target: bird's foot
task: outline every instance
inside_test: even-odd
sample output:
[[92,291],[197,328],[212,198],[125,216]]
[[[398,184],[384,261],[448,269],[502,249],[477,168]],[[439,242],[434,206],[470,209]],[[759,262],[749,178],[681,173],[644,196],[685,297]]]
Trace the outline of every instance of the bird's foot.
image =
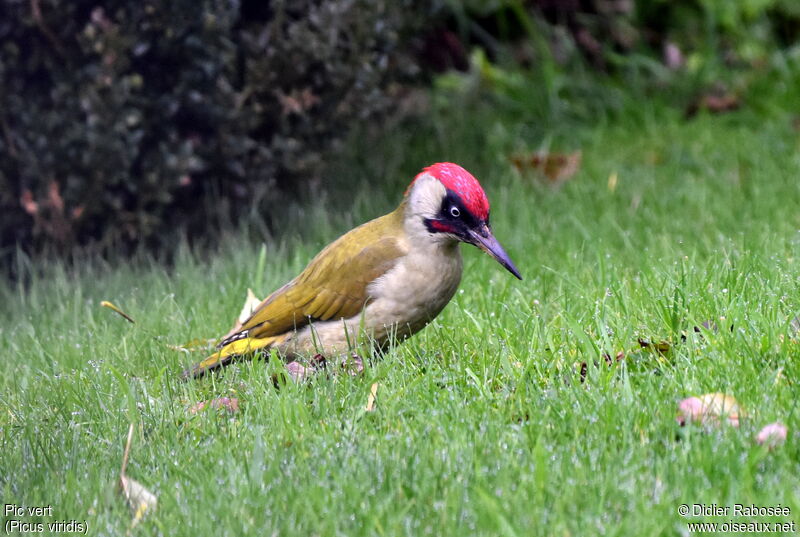
[[[287,375],[293,382],[303,382],[315,375],[322,372],[329,372],[328,365],[328,361],[324,355],[320,354],[316,354],[305,364],[295,361],[290,362],[286,364]],[[359,356],[355,354],[342,360],[341,364],[341,371],[354,376],[361,374],[364,370],[364,366],[363,359]],[[279,385],[279,379],[277,375],[272,379],[276,386]]]
[[[297,383],[306,381],[319,372],[326,370],[327,364],[325,357],[321,354],[317,354],[308,361],[305,365],[298,361],[293,361],[286,364],[286,370],[288,378]],[[285,378],[281,379],[281,375],[273,375],[273,381],[277,388],[281,384],[281,380],[285,381]]]
[[[364,369],[364,363],[362,358],[358,355],[354,353],[347,357],[343,358],[339,366],[341,368],[335,371],[336,372],[342,371],[354,376],[363,373]],[[316,354],[309,360],[309,364],[304,368],[307,370],[311,369],[313,372],[328,371],[328,360],[323,354]]]

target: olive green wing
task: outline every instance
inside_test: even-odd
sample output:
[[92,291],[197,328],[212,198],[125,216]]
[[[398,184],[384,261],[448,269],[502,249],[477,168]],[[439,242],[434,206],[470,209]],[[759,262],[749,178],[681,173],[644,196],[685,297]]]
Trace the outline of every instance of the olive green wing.
[[225,339],[226,343],[242,337],[257,338],[272,337],[304,326],[313,321],[327,321],[356,316],[370,300],[367,288],[372,281],[389,271],[407,251],[402,234],[402,208],[395,212],[367,223],[349,232],[328,246],[314,258],[299,276],[267,297],[256,309],[248,320],[244,322],[239,332]]

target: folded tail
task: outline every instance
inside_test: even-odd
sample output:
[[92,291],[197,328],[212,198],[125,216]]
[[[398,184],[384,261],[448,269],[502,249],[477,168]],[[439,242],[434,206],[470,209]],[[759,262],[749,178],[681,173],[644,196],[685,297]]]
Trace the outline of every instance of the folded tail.
[[232,362],[235,358],[250,355],[258,351],[263,351],[285,338],[282,335],[277,337],[257,338],[247,338],[237,339],[225,344],[205,359],[182,372],[181,378],[184,380],[203,377],[207,372],[226,366]]

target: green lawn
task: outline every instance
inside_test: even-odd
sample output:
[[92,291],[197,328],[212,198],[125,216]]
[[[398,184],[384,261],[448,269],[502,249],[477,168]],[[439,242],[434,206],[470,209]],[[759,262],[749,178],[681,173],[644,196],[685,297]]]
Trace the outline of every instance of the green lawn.
[[[25,285],[9,284],[1,291],[0,338],[5,373],[0,381],[0,489],[3,503],[53,507],[51,516],[24,518],[32,521],[86,520],[90,535],[121,535],[129,529],[132,513],[114,490],[129,423],[136,423],[128,474],[158,495],[158,508],[131,533],[171,535],[687,535],[687,520],[677,515],[679,504],[790,506],[791,517],[698,518],[706,522],[800,520],[798,383],[800,343],[791,322],[800,312],[800,136],[792,122],[791,100],[753,90],[740,112],[685,120],[681,111],[641,100],[603,118],[561,121],[497,112],[486,102],[464,111],[437,104],[435,129],[394,133],[376,149],[354,142],[356,179],[366,190],[347,200],[334,197],[286,212],[291,234],[267,243],[263,273],[258,271],[261,240],[235,237],[212,256],[182,249],[172,268],[141,260],[131,264],[88,262],[77,270],[52,265]],[[172,351],[166,346],[226,332],[251,286],[261,297],[297,273],[318,249],[354,224],[389,210],[416,169],[436,160],[455,160],[475,172],[492,201],[492,226],[525,278],[521,283],[474,248],[464,247],[465,275],[457,296],[429,328],[368,366],[363,376],[321,376],[304,384],[273,387],[272,375],[281,370],[280,361],[243,363],[209,378],[183,384],[177,378],[182,368],[201,356]],[[681,398],[720,391],[735,396],[749,415],[739,428],[678,427],[674,416]],[[548,146],[553,150],[582,150],[582,169],[558,190],[544,185],[533,174],[518,175],[507,162],[511,152]],[[754,444],[754,433],[773,420],[789,425],[789,441],[773,452]],[[242,410],[232,415],[213,410],[192,416],[187,408],[199,401],[221,396],[238,397]],[[674,343],[667,357],[638,350],[637,338]],[[137,321],[132,325],[98,303],[111,300]],[[379,384],[375,411],[364,411],[373,382]],[[621,363],[607,368],[601,355],[628,352]],[[696,334],[691,328],[711,319],[720,328]],[[341,164],[332,178],[349,179]],[[581,362],[588,364],[585,382],[579,376]]]

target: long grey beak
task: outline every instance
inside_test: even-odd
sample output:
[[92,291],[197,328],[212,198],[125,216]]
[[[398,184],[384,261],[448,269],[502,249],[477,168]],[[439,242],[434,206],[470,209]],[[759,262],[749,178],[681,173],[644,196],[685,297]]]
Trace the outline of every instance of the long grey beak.
[[492,233],[488,225],[484,224],[477,230],[469,230],[469,234],[473,244],[490,255],[512,274],[520,280],[523,279],[508,255]]

